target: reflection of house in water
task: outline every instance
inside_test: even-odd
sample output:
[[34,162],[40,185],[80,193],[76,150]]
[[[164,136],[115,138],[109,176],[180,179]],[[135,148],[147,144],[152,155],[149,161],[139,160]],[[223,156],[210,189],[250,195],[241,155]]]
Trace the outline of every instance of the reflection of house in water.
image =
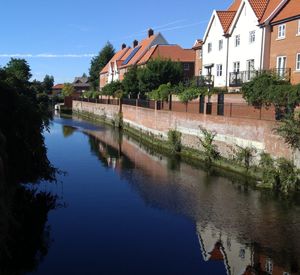
[[248,267],[253,265],[253,257],[252,248],[242,244],[237,241],[233,237],[226,233],[218,231],[213,225],[208,225],[203,227],[198,223],[197,228],[198,237],[201,249],[204,260],[209,261],[223,261],[225,265],[226,269],[228,275],[239,275],[244,274]]
[[211,176],[207,179],[207,173],[203,170],[195,168],[184,163],[173,163],[167,158],[157,155],[152,155],[147,152],[147,148],[140,148],[139,144],[129,139],[120,139],[119,135],[111,131],[90,132],[95,138],[91,137],[94,142],[94,151],[105,165],[114,169],[133,186],[146,203],[153,207],[164,209],[187,217],[196,224],[203,259],[207,261],[220,261],[224,263],[228,275],[250,275],[255,274],[292,275],[299,274],[300,252],[300,244],[298,237],[297,226],[290,226],[291,221],[300,223],[300,217],[297,211],[291,211],[287,212],[276,203],[262,196],[260,192],[250,191],[243,193],[242,189],[221,177]]

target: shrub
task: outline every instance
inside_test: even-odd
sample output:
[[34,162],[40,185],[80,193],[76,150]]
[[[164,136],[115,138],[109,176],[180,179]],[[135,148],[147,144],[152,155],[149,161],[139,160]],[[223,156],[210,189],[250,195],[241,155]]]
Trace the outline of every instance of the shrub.
[[151,99],[156,100],[160,100],[164,101],[168,100],[169,96],[170,95],[172,90],[171,87],[171,83],[167,83],[169,84],[164,84],[160,85],[158,89],[154,90],[148,94],[148,97]]
[[244,167],[248,171],[251,166],[253,163],[253,159],[255,155],[256,151],[256,149],[252,147],[243,147],[236,145],[235,156],[236,161]]
[[204,151],[205,159],[209,164],[213,162],[212,161],[216,160],[220,158],[220,154],[218,151],[218,147],[214,144],[213,144],[215,137],[217,133],[205,129],[200,126],[200,130],[203,136],[204,137],[199,137],[199,140],[202,147]]
[[172,153],[176,153],[181,152],[182,146],[181,140],[182,136],[182,135],[179,131],[175,130],[169,130],[168,133],[168,141],[171,147]]

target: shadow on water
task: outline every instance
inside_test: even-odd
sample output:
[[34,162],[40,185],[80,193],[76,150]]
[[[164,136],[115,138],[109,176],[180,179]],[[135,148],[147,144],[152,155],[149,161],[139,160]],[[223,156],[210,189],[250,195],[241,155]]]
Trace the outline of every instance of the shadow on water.
[[205,261],[220,261],[224,263],[227,274],[300,274],[300,241],[299,237],[300,223],[300,216],[299,197],[287,199],[282,199],[271,193],[254,190],[237,179],[230,176],[224,177],[224,173],[217,170],[208,172],[203,169],[193,167],[175,158],[168,158],[158,153],[155,153],[121,133],[112,129],[103,129],[99,131],[85,131],[88,136],[91,150],[104,166],[113,169],[119,176],[127,181],[130,185],[143,199],[146,204],[156,209],[166,209],[174,213],[187,217],[195,223],[199,244],[202,256]]

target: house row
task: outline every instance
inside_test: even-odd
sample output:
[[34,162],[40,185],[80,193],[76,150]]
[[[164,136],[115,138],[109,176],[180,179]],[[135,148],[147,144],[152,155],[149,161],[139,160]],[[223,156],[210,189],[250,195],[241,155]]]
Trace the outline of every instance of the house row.
[[223,11],[214,10],[211,17],[202,41],[198,39],[195,43],[194,48],[197,52],[196,57],[197,68],[196,75],[200,75],[209,76],[212,80],[215,87],[225,87],[231,90],[239,90],[242,84],[249,81],[261,71],[271,71],[278,75],[280,78],[291,81],[293,84],[300,83],[300,0],[235,0],[227,10]]
[[124,43],[121,48],[100,72],[100,90],[106,85],[114,81],[122,81],[126,73],[132,66],[144,67],[151,60],[159,58],[164,59],[170,59],[173,61],[179,62],[183,64],[184,81],[188,81],[194,76],[195,66],[195,58],[193,49],[184,49],[178,45],[170,44],[167,41],[161,33],[154,34],[154,30],[150,29],[148,31],[148,37],[140,42],[136,40],[133,41],[132,47],[127,47]]
[[[74,91],[72,96],[77,98],[81,96],[82,96],[82,94],[90,89],[90,85],[89,80],[87,76],[84,76],[80,77],[75,77],[75,78],[72,84]],[[52,95],[61,95],[64,87],[64,84],[57,84],[52,87]]]

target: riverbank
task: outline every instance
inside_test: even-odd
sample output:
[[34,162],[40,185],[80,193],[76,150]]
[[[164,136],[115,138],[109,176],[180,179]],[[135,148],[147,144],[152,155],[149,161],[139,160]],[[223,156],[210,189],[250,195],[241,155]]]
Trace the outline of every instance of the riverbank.
[[[223,157],[217,160],[214,160],[209,166],[205,162],[205,157],[201,151],[184,146],[180,152],[174,154],[172,151],[172,147],[168,141],[149,132],[145,132],[139,129],[133,127],[128,123],[123,123],[122,128],[123,133],[124,133],[149,149],[169,157],[179,158],[185,162],[194,166],[203,168],[207,170],[218,170],[218,173],[224,175],[225,173],[227,178],[237,178],[244,181],[246,183],[258,188],[265,188],[258,184],[262,178],[262,174],[256,166],[247,170],[243,167],[232,161]],[[85,120],[98,123],[103,123],[112,127],[116,126],[116,121],[107,117],[95,115],[88,112],[78,112],[74,111],[73,115]]]

